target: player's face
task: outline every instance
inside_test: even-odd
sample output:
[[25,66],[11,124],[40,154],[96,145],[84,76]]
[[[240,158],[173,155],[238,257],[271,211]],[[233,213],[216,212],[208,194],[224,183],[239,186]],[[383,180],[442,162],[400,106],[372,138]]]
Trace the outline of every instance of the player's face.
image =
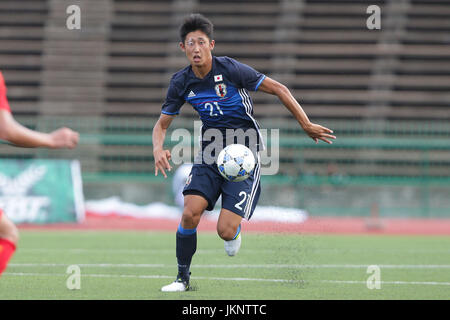
[[187,57],[192,65],[197,67],[201,67],[208,63],[212,58],[211,52],[214,47],[214,40],[210,40],[206,34],[199,30],[188,33],[184,43],[180,43],[181,49],[185,52]]

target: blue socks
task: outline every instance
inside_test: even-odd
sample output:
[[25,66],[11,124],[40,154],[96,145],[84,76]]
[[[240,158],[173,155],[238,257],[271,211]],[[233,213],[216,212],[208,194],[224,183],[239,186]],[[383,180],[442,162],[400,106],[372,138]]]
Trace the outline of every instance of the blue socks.
[[239,234],[241,230],[241,225],[239,225],[236,233],[232,240],[235,240]]
[[179,234],[187,235],[191,235],[195,233],[196,233],[197,229],[196,228],[192,229],[184,229],[181,225],[181,223],[178,227],[177,232],[181,233]]
[[[184,282],[185,281],[189,282],[190,274],[190,266],[192,258],[196,251],[197,243],[197,229],[185,229],[179,224],[176,234],[176,254],[178,265],[178,274],[177,278],[181,278]],[[241,230],[241,225],[239,225],[236,233],[232,240],[234,240],[237,238]]]
[[184,281],[189,281],[189,277],[190,273],[189,271],[192,258],[196,251],[197,241],[197,235],[196,228],[192,229],[186,229],[182,228],[180,223],[176,235],[176,254],[178,265],[178,274],[177,278],[180,278]]

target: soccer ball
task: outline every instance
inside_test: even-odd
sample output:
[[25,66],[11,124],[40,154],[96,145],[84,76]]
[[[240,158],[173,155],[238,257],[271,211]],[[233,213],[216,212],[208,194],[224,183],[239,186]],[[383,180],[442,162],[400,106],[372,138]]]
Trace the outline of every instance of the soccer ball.
[[250,149],[245,146],[241,144],[232,144],[225,147],[219,154],[217,160],[217,164],[219,172],[224,178],[228,180],[233,182],[237,182],[242,181],[248,178],[252,173],[255,166],[255,159],[253,154]]

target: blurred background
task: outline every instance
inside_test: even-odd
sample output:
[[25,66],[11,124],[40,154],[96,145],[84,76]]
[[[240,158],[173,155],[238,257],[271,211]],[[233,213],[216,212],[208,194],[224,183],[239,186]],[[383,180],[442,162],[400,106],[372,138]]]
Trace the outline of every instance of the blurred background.
[[[171,185],[172,174],[168,180],[154,176],[151,137],[152,129],[158,118],[171,75],[188,64],[178,45],[178,27],[185,15],[194,12],[202,13],[214,23],[216,46],[213,54],[230,56],[287,85],[312,121],[333,129],[338,139],[331,145],[316,143],[309,139],[284,106],[275,98],[263,93],[253,93],[254,113],[262,128],[280,130],[280,169],[277,175],[262,177],[262,192],[259,204],[306,209],[313,216],[362,216],[379,215],[385,217],[450,217],[450,1],[388,0],[384,1],[268,0],[249,1],[175,0],[126,1],[122,0],[0,0],[0,69],[4,75],[11,107],[17,120],[28,127],[46,132],[66,125],[81,132],[80,146],[75,151],[58,151],[23,149],[0,146],[0,159],[80,159],[85,200],[91,200],[117,196],[128,202],[143,204],[159,201],[172,205],[174,201]],[[171,130],[182,127],[191,130],[198,116],[187,103],[172,125]],[[77,4],[81,10],[81,30],[68,30],[66,8]],[[371,14],[365,12],[370,4],[381,7],[381,29],[369,30],[366,23]],[[169,131],[166,146],[170,148]]]

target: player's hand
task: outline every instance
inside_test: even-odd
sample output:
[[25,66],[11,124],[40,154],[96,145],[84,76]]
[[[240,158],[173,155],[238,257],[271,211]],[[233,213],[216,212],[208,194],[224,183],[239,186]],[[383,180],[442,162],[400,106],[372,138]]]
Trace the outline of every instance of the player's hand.
[[169,162],[170,159],[171,161],[171,155],[169,150],[154,150],[155,168],[155,176],[159,175],[158,174],[158,170],[159,172],[160,170],[166,179],[167,177],[165,170],[166,169],[170,172],[172,168]]
[[72,149],[76,147],[78,143],[79,139],[79,133],[65,127],[58,129],[50,133],[51,143],[50,147],[56,149],[65,148]]
[[332,130],[317,124],[311,123],[310,123],[303,128],[305,131],[316,143],[317,144],[319,139],[327,143],[332,144],[332,141],[328,140],[330,139],[336,139],[336,136],[332,135],[333,131]]

